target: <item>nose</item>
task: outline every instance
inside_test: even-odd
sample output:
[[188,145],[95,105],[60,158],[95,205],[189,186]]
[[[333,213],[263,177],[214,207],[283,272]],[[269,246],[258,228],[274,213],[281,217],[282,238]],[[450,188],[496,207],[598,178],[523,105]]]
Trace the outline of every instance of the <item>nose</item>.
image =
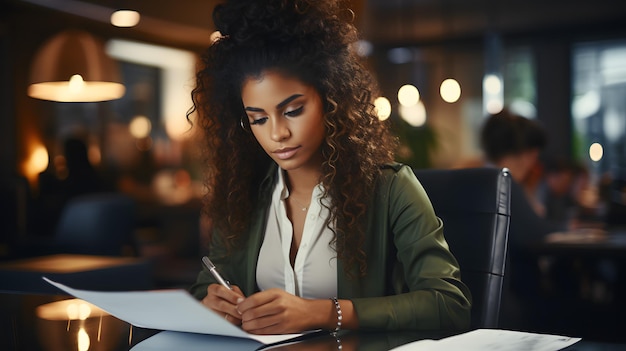
[[271,139],[274,141],[279,142],[284,140],[288,138],[291,134],[286,122],[283,118],[279,117],[277,118],[272,118],[271,127]]

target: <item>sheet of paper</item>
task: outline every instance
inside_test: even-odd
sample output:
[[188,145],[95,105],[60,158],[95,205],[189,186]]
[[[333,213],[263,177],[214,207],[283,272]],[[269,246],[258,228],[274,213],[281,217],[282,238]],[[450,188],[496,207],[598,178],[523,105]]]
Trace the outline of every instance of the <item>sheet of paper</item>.
[[504,351],[525,351],[529,350],[538,351],[557,351],[573,344],[582,339],[563,336],[522,332],[506,330],[492,329],[478,329],[473,331],[453,336],[439,340],[422,340],[403,345],[393,349],[393,351],[414,351],[418,350],[439,351],[457,350],[472,351],[487,351],[491,350]]
[[103,292],[74,289],[62,284],[43,277],[44,280],[71,295],[94,304],[115,317],[138,327],[153,329],[216,335],[250,339],[255,340],[263,344],[269,344],[292,339],[302,334],[268,335],[258,335],[250,334],[228,322],[221,316],[204,306],[186,291],[182,289],[143,291],[117,292]]
[[[136,344],[130,351],[170,351],[174,350],[195,351],[220,350],[239,351],[250,351],[280,349],[284,347],[301,341],[301,337],[274,344],[263,344],[251,339],[237,338],[206,334],[186,333],[171,331],[162,331]],[[317,332],[312,332],[302,336],[306,338],[321,335]]]
[[174,350],[195,351],[220,350],[241,351],[251,351],[259,349],[263,344],[251,339],[237,338],[233,338],[221,336],[204,334],[185,333],[170,331],[163,331],[140,342],[129,351],[170,351]]

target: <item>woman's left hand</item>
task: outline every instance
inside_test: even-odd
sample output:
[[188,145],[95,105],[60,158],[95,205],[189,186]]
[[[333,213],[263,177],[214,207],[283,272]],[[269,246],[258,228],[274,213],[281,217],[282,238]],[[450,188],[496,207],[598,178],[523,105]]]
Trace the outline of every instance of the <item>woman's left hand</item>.
[[332,311],[331,300],[311,300],[298,297],[279,289],[275,288],[251,295],[237,305],[237,309],[241,314],[242,328],[248,332],[256,334],[275,334],[298,333],[308,330],[322,328],[325,320],[329,318]]

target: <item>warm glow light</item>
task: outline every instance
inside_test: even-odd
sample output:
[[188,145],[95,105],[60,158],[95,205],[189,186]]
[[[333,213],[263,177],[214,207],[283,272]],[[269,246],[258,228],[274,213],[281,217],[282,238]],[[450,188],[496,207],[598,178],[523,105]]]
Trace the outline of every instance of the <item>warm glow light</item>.
[[78,319],[78,304],[76,303],[71,303],[66,306],[67,318],[67,319],[71,320],[75,320]]
[[89,304],[81,300],[72,300],[66,307],[67,319],[72,320],[86,320],[91,314],[91,308]]
[[114,12],[111,16],[110,20],[112,25],[119,27],[134,27],[139,23],[140,19],[140,15],[137,11],[129,10],[119,10]]
[[26,153],[20,165],[22,174],[26,177],[33,188],[37,188],[38,184],[38,177],[40,173],[47,169],[49,162],[49,157],[47,149],[43,145],[40,140],[36,139],[31,136],[25,145],[25,149]]
[[82,76],[78,74],[75,74],[70,78],[68,83],[69,87],[69,91],[74,94],[78,94],[84,89],[85,85],[85,83]]
[[[190,93],[194,84],[196,61],[196,56],[191,52],[159,46],[116,39],[108,42],[107,51],[112,57],[122,60],[147,65],[157,66],[162,69],[161,99],[160,99],[162,115],[161,119],[165,126],[165,130],[171,139],[181,140],[191,136],[191,126],[186,117],[186,113],[191,105]],[[196,116],[190,115],[192,122]]]
[[419,127],[425,124],[426,120],[426,112],[425,107],[421,101],[418,101],[418,103],[412,106],[399,106],[399,113],[402,119],[406,121],[409,124],[414,127]]
[[374,103],[376,110],[378,118],[382,121],[388,119],[391,114],[392,109],[390,101],[386,98],[381,96],[375,99]]
[[90,306],[86,303],[83,302],[78,305],[78,319],[81,320],[86,320],[91,314],[91,310]]
[[88,351],[90,346],[90,340],[89,336],[85,330],[85,329],[81,327],[78,332],[77,335],[77,341],[78,351]]
[[589,151],[589,155],[591,160],[595,162],[599,161],[602,159],[603,155],[603,148],[601,144],[597,143],[594,143],[590,146]]
[[67,299],[53,302],[38,306],[36,312],[37,317],[46,320],[61,320],[65,321],[70,320],[85,320],[92,316],[99,316],[108,315],[106,312],[94,305],[81,299]]
[[102,157],[100,147],[96,144],[90,144],[88,148],[88,158],[91,164],[95,165],[99,165],[101,163],[101,159]]
[[484,90],[488,93],[494,95],[498,94],[501,92],[502,88],[502,83],[499,77],[495,75],[491,74],[487,75],[486,75],[483,81]]
[[459,83],[455,79],[446,79],[441,83],[440,90],[440,94],[443,100],[449,103],[453,103],[457,101],[460,97],[461,93],[461,88]]
[[129,125],[129,131],[132,136],[139,139],[145,138],[150,135],[151,129],[151,121],[145,116],[139,115],[134,117],[131,121]]
[[118,99],[124,95],[125,89],[121,79],[119,69],[116,62],[104,52],[103,43],[88,32],[73,30],[67,30],[56,35],[47,41],[36,53],[31,65],[28,91],[28,95],[34,98],[62,102],[94,102]]
[[493,99],[489,99],[486,105],[486,109],[489,114],[496,114],[502,111],[503,109],[503,104],[501,100],[497,98],[491,98]]
[[44,171],[48,167],[49,159],[48,152],[44,146],[41,145],[36,147],[33,151],[29,160],[29,166],[30,170],[34,173],[39,173]]
[[504,106],[503,87],[501,78],[495,74],[486,74],[483,79],[483,105],[487,113],[491,114],[495,114],[501,112]]
[[63,102],[94,102],[118,99],[124,95],[125,91],[125,86],[119,83],[93,81],[87,82],[83,82],[82,89],[76,90],[69,81],[58,81],[56,82],[47,82],[31,84],[28,88],[28,95],[34,98]]
[[417,104],[419,100],[420,96],[418,89],[414,86],[409,84],[407,85],[403,85],[398,91],[398,99],[399,103],[403,106],[412,106]]

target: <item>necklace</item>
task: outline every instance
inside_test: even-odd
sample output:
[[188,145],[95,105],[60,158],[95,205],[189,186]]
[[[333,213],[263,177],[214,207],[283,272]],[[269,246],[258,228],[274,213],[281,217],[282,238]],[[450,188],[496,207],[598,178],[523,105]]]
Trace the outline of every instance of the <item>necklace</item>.
[[289,198],[294,200],[297,204],[299,206],[300,206],[302,211],[305,212],[307,211],[309,205],[304,205],[297,200],[296,201],[295,197],[290,196]]

